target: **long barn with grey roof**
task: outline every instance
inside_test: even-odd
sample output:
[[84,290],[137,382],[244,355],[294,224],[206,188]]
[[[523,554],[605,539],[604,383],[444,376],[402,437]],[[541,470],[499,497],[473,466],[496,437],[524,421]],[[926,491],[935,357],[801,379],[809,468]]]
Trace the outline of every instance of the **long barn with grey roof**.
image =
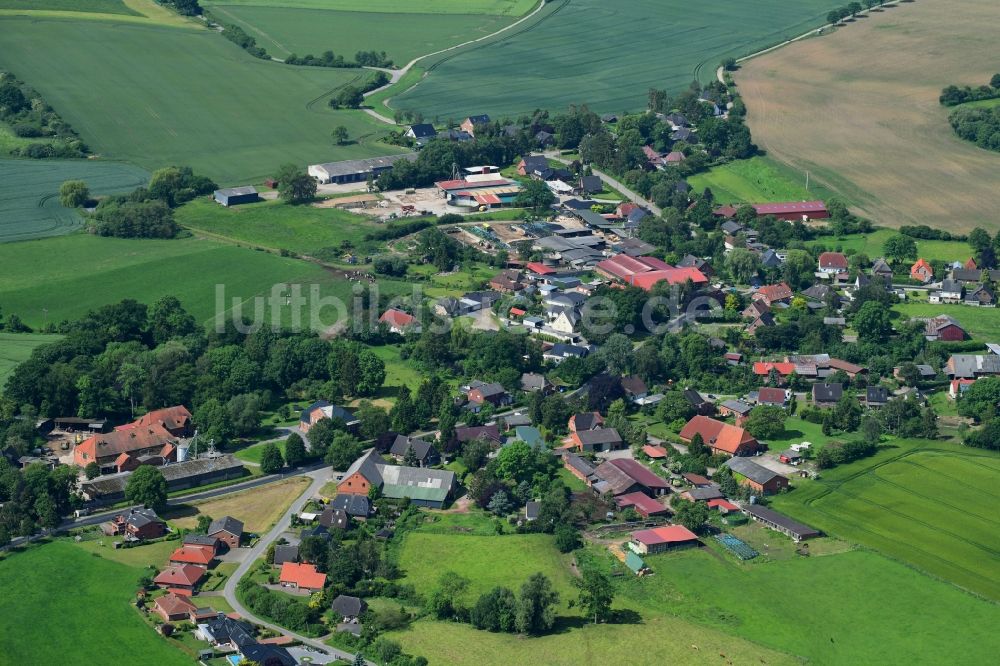
[[384,172],[392,169],[396,162],[402,160],[414,161],[417,156],[415,152],[374,158],[355,160],[349,160],[312,165],[308,166],[308,174],[321,183],[346,183],[366,181],[370,175],[375,179]]

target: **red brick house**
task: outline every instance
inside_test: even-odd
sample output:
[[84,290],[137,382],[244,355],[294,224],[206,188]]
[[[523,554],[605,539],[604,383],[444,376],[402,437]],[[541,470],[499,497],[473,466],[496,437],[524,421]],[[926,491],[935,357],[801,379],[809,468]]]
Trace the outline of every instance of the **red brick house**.
[[592,430],[597,429],[603,426],[604,420],[601,414],[596,412],[587,412],[575,414],[570,417],[568,424],[569,431],[572,433],[579,431]]
[[190,615],[198,609],[185,597],[169,593],[154,600],[153,605],[153,612],[157,613],[165,622],[180,621],[189,619]]
[[281,569],[279,581],[282,586],[312,592],[322,590],[326,581],[326,574],[318,572],[315,565],[305,563],[283,562]]
[[154,410],[141,417],[131,424],[117,428],[117,430],[125,430],[134,427],[149,427],[155,425],[159,425],[163,427],[170,433],[176,437],[186,437],[193,434],[192,415],[185,406],[180,405],[171,407]]
[[401,310],[394,308],[389,308],[379,317],[379,322],[386,324],[390,331],[394,333],[402,334],[409,331],[420,332],[420,327],[415,317]]
[[759,447],[757,440],[744,429],[706,416],[699,415],[692,418],[684,427],[679,434],[682,440],[689,443],[695,434],[700,434],[705,445],[712,449],[713,453],[721,453],[733,456],[740,456],[753,455]]
[[920,282],[925,283],[930,282],[934,276],[933,269],[927,261],[920,257],[911,267],[910,274],[911,278]]
[[220,542],[227,545],[231,549],[239,547],[243,535],[244,525],[242,522],[230,516],[223,516],[223,517],[213,520],[208,530],[207,535],[215,538]]
[[176,450],[173,446],[177,438],[159,422],[146,426],[137,426],[131,423],[128,428],[92,436],[76,446],[73,452],[73,463],[83,468],[91,462],[97,462],[100,466],[113,465],[122,454],[126,453],[136,458],[147,455],[160,456],[167,461],[176,460]]
[[206,573],[204,568],[192,565],[186,564],[168,567],[154,578],[154,583],[162,589],[168,589],[176,593],[191,596]]
[[789,487],[789,480],[780,474],[758,464],[747,458],[732,458],[724,464],[731,469],[737,482],[748,487],[756,493],[761,494],[773,494]]
[[207,569],[212,563],[215,557],[215,550],[212,546],[189,545],[185,545],[174,550],[169,559],[170,565],[181,565],[188,564]]
[[776,303],[789,303],[794,293],[786,282],[782,282],[777,284],[763,286],[756,290],[751,296],[751,300],[760,300],[769,306],[773,306]]
[[103,532],[109,536],[124,536],[128,539],[141,541],[158,538],[166,534],[167,530],[166,523],[151,509],[132,509],[128,513],[116,515],[112,520],[102,525]]
[[847,257],[843,254],[839,252],[822,252],[818,259],[818,270],[823,273],[834,274],[842,272],[847,270],[849,265]]

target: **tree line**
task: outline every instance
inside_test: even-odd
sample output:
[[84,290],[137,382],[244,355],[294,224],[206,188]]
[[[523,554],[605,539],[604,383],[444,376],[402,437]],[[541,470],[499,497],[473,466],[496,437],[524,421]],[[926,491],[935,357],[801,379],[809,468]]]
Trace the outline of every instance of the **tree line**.
[[0,76],[0,120],[9,125],[15,136],[25,138],[51,138],[49,142],[33,142],[10,148],[8,152],[11,156],[37,159],[52,158],[74,158],[85,157],[90,151],[88,146],[82,141],[73,128],[48,105],[39,93],[9,72],[2,72]]

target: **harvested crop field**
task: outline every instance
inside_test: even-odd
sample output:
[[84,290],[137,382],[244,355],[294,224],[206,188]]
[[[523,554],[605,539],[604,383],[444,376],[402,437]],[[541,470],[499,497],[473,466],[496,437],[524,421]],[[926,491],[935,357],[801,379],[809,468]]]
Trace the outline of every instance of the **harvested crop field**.
[[938,104],[939,91],[948,84],[985,84],[997,69],[996,33],[985,27],[1000,24],[1000,5],[994,0],[923,0],[886,8],[822,38],[808,39],[747,62],[736,76],[748,108],[748,121],[756,143],[776,159],[801,171],[808,169],[814,178],[835,191],[881,226],[923,224],[963,232],[978,225],[996,232],[1000,227],[995,208],[1000,187],[1000,155],[978,148],[957,138],[947,122],[948,109]]

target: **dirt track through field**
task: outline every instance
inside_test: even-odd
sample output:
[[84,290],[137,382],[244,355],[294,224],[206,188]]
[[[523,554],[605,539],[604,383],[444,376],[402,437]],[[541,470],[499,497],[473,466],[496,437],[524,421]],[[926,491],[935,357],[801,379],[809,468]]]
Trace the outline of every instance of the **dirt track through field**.
[[996,26],[1000,25],[1000,4],[995,0],[924,0],[905,2],[844,26],[832,35],[802,41],[746,62],[735,76],[748,107],[748,119],[755,141],[775,158],[815,177],[850,201],[858,211],[882,225],[924,224],[962,232],[979,225],[992,231],[1000,230],[1000,154],[982,150],[955,137],[947,121],[948,110],[937,103],[940,90],[948,84],[984,85],[999,68]]

